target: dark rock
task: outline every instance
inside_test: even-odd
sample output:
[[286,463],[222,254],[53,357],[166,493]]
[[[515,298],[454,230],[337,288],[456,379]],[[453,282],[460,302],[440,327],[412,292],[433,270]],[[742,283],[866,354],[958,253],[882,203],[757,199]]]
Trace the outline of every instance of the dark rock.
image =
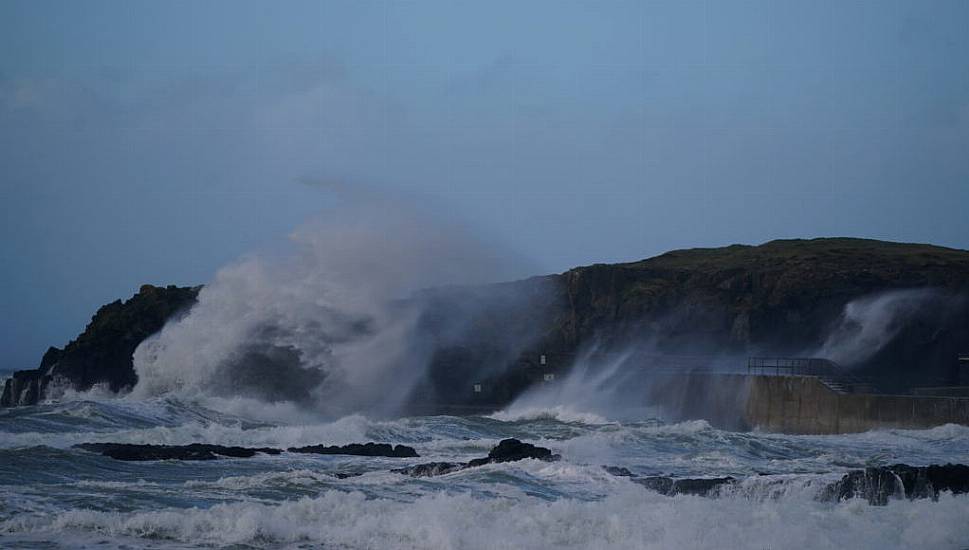
[[[867,500],[871,505],[884,505],[894,498],[921,499],[926,498],[937,499],[940,492],[948,491],[954,494],[969,493],[969,466],[952,464],[917,467],[901,464],[891,466],[873,467],[848,472],[839,480],[824,487],[816,497],[821,501],[838,502],[856,498]],[[732,477],[704,478],[675,478],[667,476],[637,477],[626,469],[612,466],[603,466],[606,471],[614,475],[626,477],[652,491],[669,496],[681,494],[711,497],[722,496],[724,488],[734,486],[738,481]],[[779,480],[768,484],[783,485],[784,481]]]
[[339,479],[345,479],[353,477],[358,477],[364,474],[361,472],[339,472],[332,475]]
[[915,467],[903,464],[897,464],[892,466],[874,467],[848,472],[838,481],[825,488],[820,497],[823,501],[842,501],[854,498],[863,498],[873,505],[885,505],[893,498],[921,499],[926,498],[937,499],[940,492],[947,491],[957,494],[969,493],[969,466],[952,464]]
[[633,481],[643,486],[652,491],[660,493],[664,495],[672,495],[673,479],[674,478],[662,476],[651,476],[649,477],[632,479]]
[[488,457],[471,460],[468,465],[472,467],[479,466],[490,463],[499,463],[517,461],[530,458],[545,461],[553,461],[561,458],[557,455],[553,455],[549,449],[522,442],[516,439],[505,439],[490,451]]
[[154,445],[103,443],[86,443],[75,445],[76,448],[101,454],[118,460],[133,461],[166,460],[213,460],[220,457],[237,458],[249,458],[259,453],[277,455],[281,453],[280,449],[266,448],[250,448],[202,444],[176,445]]
[[103,384],[115,392],[134,385],[137,381],[133,365],[132,355],[141,342],[161,329],[167,321],[187,310],[195,303],[200,287],[158,287],[145,284],[133,297],[124,302],[118,300],[100,308],[82,333],[62,349],[49,348],[37,369],[16,372],[5,384],[0,400],[0,406],[32,405],[42,400],[53,386],[81,391],[87,390],[96,384]]
[[[258,453],[277,455],[283,450],[274,448],[251,448],[202,444],[176,445],[150,445],[107,443],[83,443],[74,447],[122,460],[210,460],[220,457],[249,458]],[[370,442],[365,444],[351,444],[343,446],[327,446],[319,445],[288,449],[288,452],[336,455],[377,456],[409,458],[419,456],[413,448],[401,445],[394,446]]]
[[410,467],[392,470],[394,472],[417,477],[426,477],[446,474],[469,468],[482,466],[491,463],[499,463],[515,461],[531,458],[546,461],[552,461],[560,459],[560,455],[555,455],[549,449],[522,442],[516,439],[505,439],[490,451],[487,457],[473,459],[466,463],[436,462],[417,465]]
[[650,476],[631,480],[653,491],[669,496],[681,494],[700,496],[718,496],[722,487],[734,484],[737,480],[732,477],[704,478],[674,478],[663,476]]
[[419,456],[414,448],[403,445],[398,445],[394,446],[387,444],[370,442],[365,444],[354,443],[342,446],[326,446],[320,445],[289,448],[288,452],[313,454],[334,455],[350,455],[376,457],[410,458]]
[[621,467],[604,465],[601,467],[608,473],[614,476],[621,477],[636,477],[631,471],[624,467]]

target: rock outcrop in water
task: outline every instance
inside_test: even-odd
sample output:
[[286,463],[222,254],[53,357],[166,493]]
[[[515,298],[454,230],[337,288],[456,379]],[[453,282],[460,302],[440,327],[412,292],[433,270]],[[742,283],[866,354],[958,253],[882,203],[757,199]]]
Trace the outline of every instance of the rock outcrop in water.
[[221,457],[230,458],[250,458],[259,453],[274,455],[280,454],[282,450],[270,448],[254,448],[201,444],[177,445],[124,444],[114,443],[85,443],[74,446],[77,448],[119,460],[130,461],[175,460],[195,461],[200,460],[214,460]]
[[934,465],[923,467],[915,467],[903,464],[897,464],[892,466],[872,467],[850,472],[836,483],[827,487],[822,495],[822,500],[839,501],[855,498],[862,498],[874,505],[885,505],[891,498],[904,498],[913,499],[926,498],[937,499],[940,492],[946,491],[956,494],[969,493],[969,466],[956,464]]
[[[116,459],[130,461],[169,460],[213,460],[221,457],[232,458],[250,458],[259,453],[279,456],[284,450],[275,448],[252,448],[203,444],[174,445],[127,444],[115,443],[83,443],[74,447]],[[327,446],[319,445],[288,449],[289,452],[315,454],[405,458],[419,456],[413,448],[402,445],[392,445],[369,442],[365,444],[354,443],[342,446]]]
[[700,496],[717,496],[721,488],[735,483],[736,479],[732,477],[696,478],[674,478],[662,476],[651,476],[639,478],[633,478],[633,481],[655,492],[668,496],[680,495],[680,494]]
[[462,470],[481,466],[492,463],[500,463],[516,461],[527,459],[535,459],[545,461],[552,461],[559,460],[560,456],[552,453],[550,449],[540,447],[514,439],[504,439],[490,451],[487,457],[473,459],[467,463],[449,462],[433,462],[392,470],[393,472],[416,477],[428,477],[442,475]]
[[410,458],[419,456],[414,448],[403,445],[394,445],[370,442],[365,444],[360,444],[354,443],[342,446],[328,446],[320,445],[288,448],[288,452],[310,454],[335,455],[348,455],[380,457]]
[[[892,499],[937,499],[942,491],[957,494],[969,493],[969,466],[956,464],[936,465],[920,467],[901,464],[891,466],[869,467],[862,470],[854,470],[847,473],[839,480],[823,487],[817,496],[818,500],[828,502],[839,502],[857,498],[866,500],[872,505],[885,505]],[[652,491],[668,496],[683,494],[708,497],[722,496],[724,490],[737,487],[741,480],[731,477],[697,478],[676,478],[665,476],[637,476],[624,467],[604,466],[605,471],[615,476],[626,477]]]
[[117,300],[100,308],[82,333],[62,349],[51,347],[44,355],[38,369],[18,371],[5,383],[0,401],[0,406],[32,405],[42,400],[51,388],[67,388],[84,391],[99,383],[116,392],[137,382],[132,358],[134,351],[143,340],[160,330],[168,320],[190,308],[195,303],[200,287],[160,287],[145,285],[128,301]]

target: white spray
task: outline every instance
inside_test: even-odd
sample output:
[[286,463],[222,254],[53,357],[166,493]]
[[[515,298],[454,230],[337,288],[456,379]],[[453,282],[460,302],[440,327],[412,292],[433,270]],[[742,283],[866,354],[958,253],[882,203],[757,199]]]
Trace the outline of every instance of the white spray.
[[421,311],[419,301],[405,299],[417,288],[458,282],[483,282],[490,277],[504,277],[506,266],[461,229],[431,222],[391,204],[345,207],[339,216],[307,224],[291,235],[292,253],[280,258],[252,255],[226,267],[200,292],[196,306],[183,318],[166,326],[159,334],[141,344],[135,352],[134,362],[139,381],[133,392],[138,397],[174,393],[181,395],[255,399],[262,403],[292,402],[331,416],[361,410],[390,413],[403,402],[427,362],[430,346],[415,336],[415,324]]
[[892,291],[862,297],[847,303],[839,320],[822,345],[813,355],[826,358],[842,365],[849,366],[862,362],[871,357],[889,343],[898,333],[929,301],[939,298],[940,294],[937,290],[924,288]]

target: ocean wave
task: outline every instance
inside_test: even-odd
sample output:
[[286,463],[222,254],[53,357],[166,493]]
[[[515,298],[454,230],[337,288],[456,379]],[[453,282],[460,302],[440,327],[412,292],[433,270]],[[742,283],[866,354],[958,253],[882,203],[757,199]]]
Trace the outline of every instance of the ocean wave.
[[684,496],[664,497],[622,484],[615,492],[600,500],[564,499],[549,501],[520,494],[484,499],[465,494],[432,494],[410,500],[369,498],[358,492],[327,491],[319,496],[273,504],[242,502],[216,505],[206,509],[171,509],[128,513],[76,510],[56,514],[19,517],[0,523],[0,530],[10,542],[23,538],[64,537],[66,533],[148,539],[154,544],[245,545],[267,547],[291,544],[315,544],[346,548],[384,547],[441,549],[546,548],[737,548],[754,546],[764,548],[960,548],[969,543],[965,520],[969,513],[969,497],[944,495],[939,501],[897,501],[881,508],[858,502],[830,505],[794,498],[766,501],[752,501],[740,498],[710,499]]
[[565,423],[574,423],[592,425],[610,424],[612,422],[601,416],[593,413],[576,411],[566,406],[559,405],[550,407],[529,407],[498,411],[486,417],[504,422],[516,422],[536,420],[554,420]]

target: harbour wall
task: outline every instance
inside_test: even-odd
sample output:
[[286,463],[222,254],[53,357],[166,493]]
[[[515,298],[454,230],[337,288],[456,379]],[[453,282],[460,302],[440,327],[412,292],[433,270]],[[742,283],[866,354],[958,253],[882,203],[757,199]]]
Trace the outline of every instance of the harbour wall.
[[891,395],[836,392],[822,383],[818,378],[810,376],[786,376],[746,375],[747,395],[744,417],[749,427],[766,431],[797,434],[831,434],[859,432],[882,428],[922,429],[950,423],[969,425],[969,398],[910,395]]

